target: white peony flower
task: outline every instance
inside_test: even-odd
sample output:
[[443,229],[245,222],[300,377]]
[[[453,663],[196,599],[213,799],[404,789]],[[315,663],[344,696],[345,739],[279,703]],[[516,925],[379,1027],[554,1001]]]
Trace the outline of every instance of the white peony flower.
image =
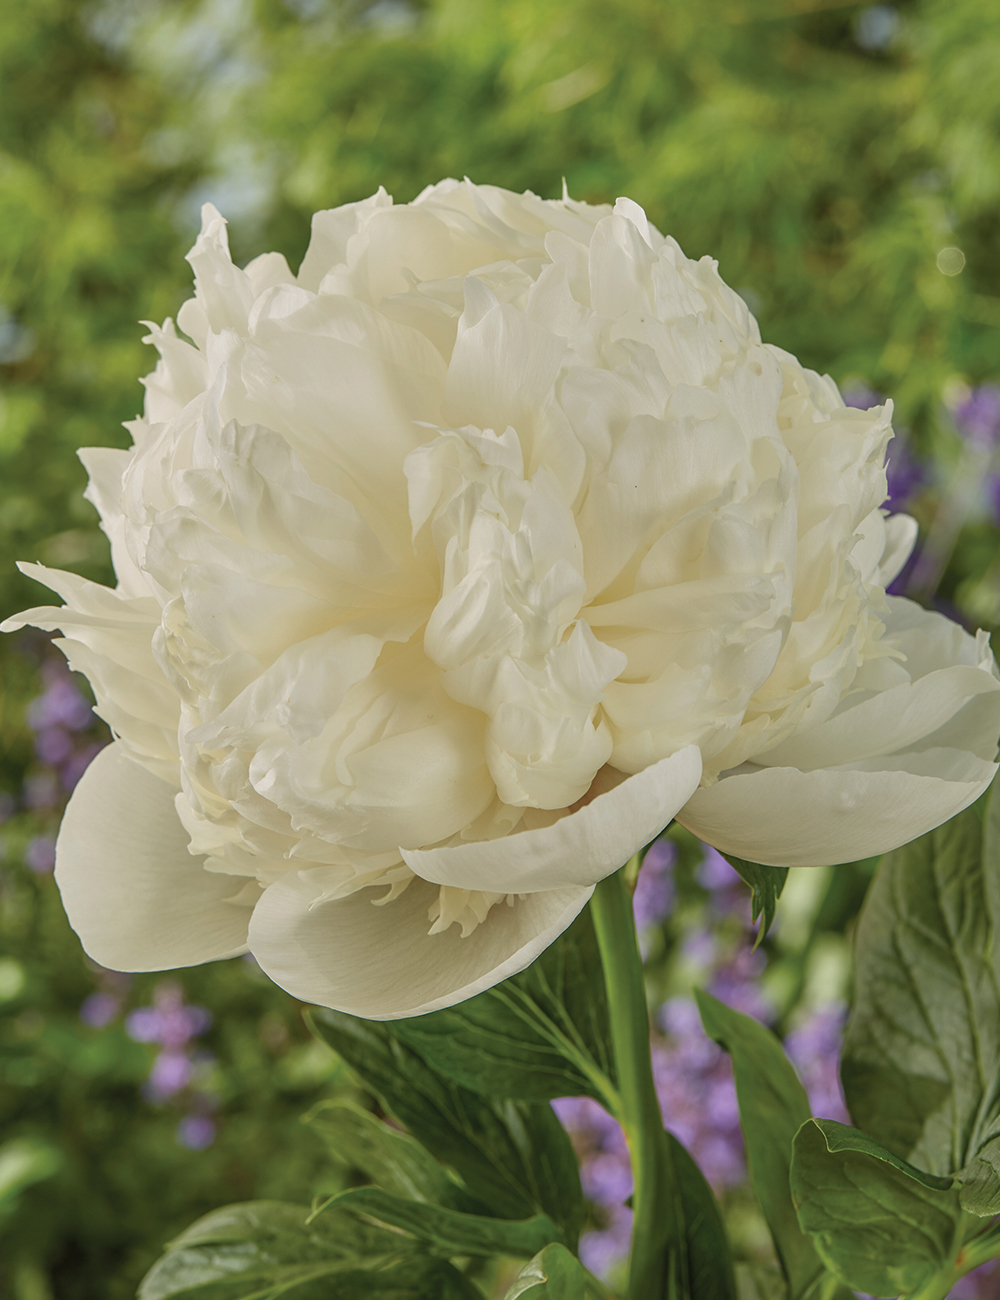
[[148,338],[160,352],[129,452],[95,447],[82,453],[119,577],[115,591],[35,565],[25,568],[67,602],[8,621],[61,630],[68,661],[88,677],[116,741],[93,761],[71,799],[59,838],[56,879],[87,952],[108,967],[158,970],[251,951],[271,978],[300,998],[378,1019],[418,1014],[468,997],[526,966],[582,910],[595,886],[675,818],[721,849],[767,864],[815,865],[861,858],[918,836],[968,805],[991,781],[1000,722],[1000,683],[987,641],[884,591],[914,544],[913,521],[882,513],[891,408],[846,409],[835,386],[761,340],[754,319],[708,258],[692,263],[625,198],[612,209],[447,181],[398,207],[386,194],[314,216],[311,244],[297,276],[272,252],[241,270],[230,262],[224,220],[208,205],[192,253],[196,295]]

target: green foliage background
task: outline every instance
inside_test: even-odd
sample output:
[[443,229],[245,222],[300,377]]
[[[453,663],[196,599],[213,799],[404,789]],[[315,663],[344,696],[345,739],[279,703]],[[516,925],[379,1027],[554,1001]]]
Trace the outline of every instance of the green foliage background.
[[[896,399],[898,422],[933,468],[912,508],[926,530],[962,448],[948,409],[950,392],[1000,377],[1000,8],[991,0],[910,0],[896,8],[811,0],[405,0],[30,0],[0,0],[0,605],[4,616],[39,600],[41,589],[15,573],[15,559],[38,559],[108,581],[107,546],[81,493],[86,479],[72,452],[83,444],[128,444],[120,424],[142,405],[138,377],[152,366],[137,321],[173,315],[191,283],[183,255],[195,234],[199,202],[210,197],[227,215],[238,261],[271,247],[300,258],[313,210],[361,198],[382,184],[402,202],[447,174],[556,196],[564,178],[573,196],[603,202],[628,193],[694,257],[709,252],[758,314],[764,336],[841,381],[860,380]],[[46,816],[19,811],[5,825],[0,959],[16,962],[22,983],[0,981],[0,1141],[31,1139],[48,1175],[0,1207],[0,1288],[14,1300],[125,1300],[167,1236],[216,1203],[259,1196],[295,1199],[339,1185],[297,1123],[298,1112],[343,1082],[335,1056],[310,1043],[295,1006],[238,962],[187,973],[186,992],[214,1010],[215,1089],[225,1122],[210,1152],[187,1152],[174,1142],[176,1114],[149,1106],[137,1093],[151,1056],[117,1026],[98,1032],[80,1025],[77,1010],[96,982],[63,918],[51,880],[26,871],[19,856]],[[939,592],[975,622],[1000,623],[998,523],[981,507],[966,519]],[[38,642],[23,636],[0,645],[0,786],[17,800],[34,761],[23,709],[37,689]],[[965,269],[947,276],[936,261],[942,248],[960,248]],[[858,903],[830,904],[842,931]],[[147,1002],[154,979],[142,977],[129,996]]]

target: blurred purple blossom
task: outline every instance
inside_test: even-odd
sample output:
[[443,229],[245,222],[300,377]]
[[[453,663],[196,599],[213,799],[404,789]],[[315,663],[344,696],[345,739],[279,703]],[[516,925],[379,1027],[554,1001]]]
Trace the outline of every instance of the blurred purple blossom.
[[166,1049],[157,1054],[143,1089],[144,1095],[153,1102],[161,1102],[186,1088],[191,1081],[193,1073],[193,1065],[192,1058],[187,1052],[175,1049]]
[[105,1027],[118,1016],[121,1006],[120,999],[111,993],[99,991],[87,996],[80,1008],[79,1017],[82,1022],[94,1028],[100,1029]]
[[674,890],[673,871],[677,853],[675,845],[670,840],[661,838],[650,847],[643,861],[633,897],[633,910],[636,926],[640,931],[660,922],[669,914],[674,900]]
[[29,704],[26,717],[28,725],[36,733],[52,727],[62,727],[72,731],[86,730],[94,723],[94,716],[92,707],[74,683],[68,668],[63,662],[53,660],[43,665],[41,674],[47,688]]
[[949,1300],[995,1300],[1000,1291],[1000,1261],[994,1260],[979,1267],[958,1281],[949,1294]]
[[845,1104],[839,1076],[839,1050],[847,1012],[846,1005],[836,1003],[815,1012],[785,1039],[786,1052],[796,1068],[809,1096],[812,1114],[820,1118],[834,1119],[846,1124],[851,1123]]
[[911,441],[902,435],[897,435],[890,442],[887,454],[887,475],[888,497],[884,506],[891,512],[897,512],[904,509],[928,479],[928,468],[914,450]]
[[154,1060],[143,1093],[154,1103],[161,1103],[191,1085],[199,1058],[192,1051],[192,1042],[210,1027],[213,1019],[207,1009],[197,1005],[185,1003],[183,989],[174,980],[163,980],[155,987],[152,1005],[138,1008],[128,1014],[125,1024],[126,1031],[133,1041],[158,1044],[161,1049]]
[[98,721],[91,705],[76,685],[68,666],[60,659],[46,661],[40,668],[45,690],[29,704],[26,716],[27,724],[35,733],[35,754],[46,769],[29,775],[24,782],[23,795],[26,806],[33,809],[57,808],[75,787],[83,772],[102,747],[102,743],[84,735]]
[[130,1013],[126,1021],[126,1032],[137,1042],[155,1042],[167,1049],[185,1049],[192,1039],[205,1032],[211,1025],[211,1015],[205,1007],[185,1003],[182,987],[172,981],[163,981],[155,988],[153,1005],[139,1008]]
[[857,382],[843,392],[842,396],[846,406],[863,410],[868,410],[876,406],[882,405],[886,399],[882,394],[871,388],[864,382]]
[[193,1114],[183,1117],[177,1127],[177,1140],[179,1144],[195,1151],[204,1150],[213,1143],[216,1133],[216,1124],[209,1116]]
[[988,476],[986,484],[986,500],[993,523],[1000,526],[1000,473],[995,473]]
[[1000,386],[994,383],[987,383],[972,389],[969,395],[954,411],[954,419],[960,435],[973,446],[985,450],[991,450],[1000,440]]
[[52,836],[42,835],[32,838],[28,843],[24,852],[24,862],[34,872],[40,874],[46,874],[52,871],[55,865],[55,841]]

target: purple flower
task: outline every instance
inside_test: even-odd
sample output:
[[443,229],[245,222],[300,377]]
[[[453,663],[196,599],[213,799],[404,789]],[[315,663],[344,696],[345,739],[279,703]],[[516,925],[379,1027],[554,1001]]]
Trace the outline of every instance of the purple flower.
[[94,1028],[100,1029],[108,1025],[118,1014],[120,1010],[120,1000],[112,994],[105,992],[95,992],[86,998],[80,1008],[79,1017],[82,1022]]
[[621,1205],[609,1217],[609,1225],[604,1229],[583,1234],[580,1241],[579,1253],[581,1261],[594,1275],[606,1281],[627,1256],[630,1248],[632,1225],[632,1211]]
[[898,434],[890,443],[887,455],[887,475],[888,497],[885,505],[892,512],[903,510],[927,480],[927,468],[916,454],[909,440]]
[[866,383],[856,383],[842,393],[843,399],[846,406],[867,411],[876,406],[882,405],[885,401],[885,396],[872,389]]
[[62,726],[54,725],[45,727],[37,733],[34,747],[37,757],[43,762],[52,766],[57,766],[65,762],[73,752],[73,739]]
[[31,839],[25,849],[24,860],[27,866],[33,871],[39,874],[45,874],[51,872],[55,865],[55,841],[51,836],[41,835]]
[[676,846],[668,839],[659,839],[650,848],[643,861],[633,897],[633,911],[637,928],[641,930],[660,922],[670,913],[674,898],[673,869],[676,857]]
[[994,383],[988,383],[973,389],[967,399],[958,406],[954,413],[956,425],[961,436],[973,446],[986,450],[993,448],[1000,439],[1000,386]]
[[74,684],[65,666],[53,662],[43,666],[42,675],[49,683],[45,691],[31,702],[27,711],[27,721],[30,728],[37,732],[53,726],[61,726],[73,731],[85,730],[94,723],[94,714],[91,706]]
[[210,1117],[202,1115],[188,1115],[181,1119],[178,1125],[176,1134],[178,1142],[183,1146],[196,1151],[204,1150],[213,1143],[216,1133],[216,1125]]
[[151,1101],[162,1102],[185,1088],[190,1083],[193,1072],[193,1063],[188,1053],[182,1051],[167,1049],[157,1054],[143,1089],[144,1094]]
[[785,1039],[785,1050],[796,1067],[809,1096],[812,1113],[818,1117],[838,1120],[843,1123],[850,1123],[839,1079],[839,1055],[843,1029],[846,1018],[846,1006],[835,1004],[814,1013]]
[[995,473],[988,476],[986,484],[986,499],[994,523],[1000,526],[1000,474]]

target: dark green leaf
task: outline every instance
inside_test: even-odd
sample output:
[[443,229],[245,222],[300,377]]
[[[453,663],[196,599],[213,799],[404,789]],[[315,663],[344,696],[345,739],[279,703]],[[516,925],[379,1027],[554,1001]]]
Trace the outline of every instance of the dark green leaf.
[[610,1294],[602,1284],[588,1272],[576,1257],[559,1244],[547,1247],[526,1265],[505,1295],[504,1300],[518,1300],[523,1296],[528,1300],[611,1300]]
[[695,994],[706,1032],[731,1055],[753,1189],[765,1216],[784,1273],[788,1281],[791,1300],[806,1296],[825,1269],[809,1238],[801,1231],[789,1188],[789,1174],[794,1136],[802,1124],[811,1117],[807,1095],[775,1035],[758,1021],[733,1010],[704,992]]
[[567,1135],[548,1104],[489,1100],[444,1078],[393,1034],[398,1022],[369,1022],[327,1009],[314,1009],[309,1015],[317,1033],[345,1059],[388,1112],[437,1158],[460,1176],[470,1193],[498,1218],[525,1219],[542,1212],[558,1223],[566,1241],[574,1245],[583,1220],[584,1206],[576,1158]]
[[789,869],[753,863],[729,854],[721,854],[751,889],[751,921],[756,922],[761,918],[754,946],[758,946],[770,929],[776,913],[777,901],[783,890]]
[[352,1214],[402,1232],[423,1245],[430,1253],[446,1258],[461,1256],[496,1257],[500,1256],[529,1257],[559,1239],[559,1230],[547,1216],[539,1215],[524,1221],[491,1218],[459,1212],[394,1196],[378,1188],[367,1187],[349,1190],[334,1197],[315,1213],[314,1220],[319,1223],[330,1211]]
[[442,1284],[441,1262],[430,1259],[412,1240],[341,1212],[316,1225],[309,1224],[307,1208],[278,1202],[258,1202],[225,1207],[202,1218],[173,1241],[139,1286],[139,1300],[267,1300],[280,1296],[300,1300],[362,1300],[366,1295],[386,1300],[437,1300]]
[[852,1119],[902,1158],[936,1175],[958,1175],[966,1209],[985,1216],[1000,1211],[1000,1180],[994,1167],[1000,1138],[1000,954],[995,933],[1000,914],[999,786],[990,804],[987,852],[992,856],[983,868],[980,820],[974,808],[886,857],[879,868],[857,928],[856,1000],[845,1038],[842,1068],[844,1087]]
[[884,1298],[916,1291],[953,1259],[961,1245],[961,1209],[957,1191],[932,1190],[901,1167],[871,1153],[858,1142],[849,1147],[843,1140],[842,1125],[835,1126],[834,1137],[839,1149],[833,1149],[827,1137],[828,1122],[812,1120],[802,1126],[795,1140],[791,1174],[792,1192],[803,1229],[811,1234],[817,1250],[830,1270],[850,1286]]
[[672,1134],[668,1133],[674,1167],[680,1187],[687,1234],[688,1254],[688,1276],[691,1295],[699,1300],[736,1300],[736,1284],[730,1247],[718,1203],[699,1168],[687,1150]]
[[605,1103],[612,1097],[613,1067],[609,1042],[607,1005],[601,961],[589,909],[585,909],[571,927],[524,972],[477,996],[447,1009],[395,1023],[396,1036],[420,1053],[435,1069],[467,1088],[489,1096],[541,1101],[564,1096],[589,1095]]
[[932,1191],[948,1191],[955,1186],[954,1178],[929,1174],[901,1159],[881,1144],[860,1130],[830,1119],[813,1119],[813,1123],[822,1131],[828,1151],[835,1154],[846,1151],[853,1152],[885,1162]]
[[336,1158],[366,1175],[369,1180],[388,1192],[414,1201],[430,1203],[475,1213],[477,1206],[441,1165],[413,1137],[387,1124],[369,1111],[351,1102],[335,1099],[319,1103],[304,1119],[325,1141]]

